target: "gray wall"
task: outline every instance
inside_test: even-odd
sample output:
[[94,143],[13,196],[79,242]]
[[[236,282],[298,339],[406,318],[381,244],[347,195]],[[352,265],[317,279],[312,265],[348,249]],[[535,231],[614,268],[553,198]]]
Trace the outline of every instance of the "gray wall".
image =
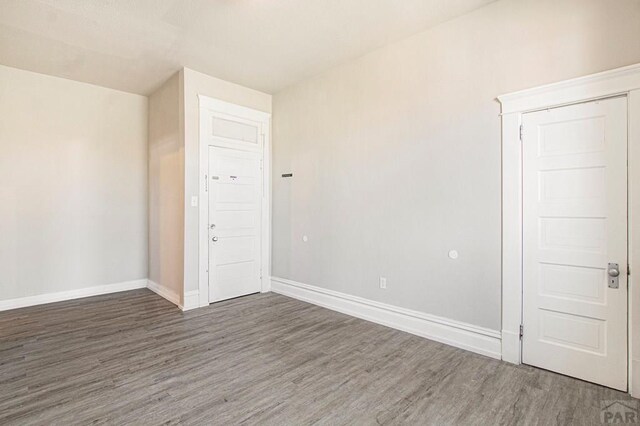
[[0,66],[0,300],[58,292],[147,278],[147,98],[87,84]]
[[[499,105],[494,99],[500,94],[640,62],[640,0],[502,0],[338,67],[274,95],[273,111],[273,275],[494,329],[500,329],[500,205],[500,132]],[[452,248],[460,252],[458,260],[449,260],[446,253]],[[387,290],[379,289],[378,276],[387,276]],[[279,177],[283,172],[294,172],[293,180]]]

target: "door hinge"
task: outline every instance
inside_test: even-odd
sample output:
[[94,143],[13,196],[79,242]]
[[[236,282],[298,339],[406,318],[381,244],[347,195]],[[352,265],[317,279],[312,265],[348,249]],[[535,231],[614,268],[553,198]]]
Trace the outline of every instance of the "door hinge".
[[205,192],[208,192],[208,176],[209,175],[205,174]]
[[519,138],[522,143],[523,140],[523,125],[520,125],[519,128]]
[[523,337],[523,325],[520,325],[519,328],[519,338],[522,339]]

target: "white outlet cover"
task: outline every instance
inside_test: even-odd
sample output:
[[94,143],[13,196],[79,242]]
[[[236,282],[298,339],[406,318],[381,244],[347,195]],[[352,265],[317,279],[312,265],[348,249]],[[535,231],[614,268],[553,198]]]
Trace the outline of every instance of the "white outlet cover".
[[450,250],[448,253],[448,257],[451,259],[457,259],[459,255],[457,251],[455,250]]
[[379,280],[380,288],[382,289],[386,289],[387,282],[385,277],[380,277]]

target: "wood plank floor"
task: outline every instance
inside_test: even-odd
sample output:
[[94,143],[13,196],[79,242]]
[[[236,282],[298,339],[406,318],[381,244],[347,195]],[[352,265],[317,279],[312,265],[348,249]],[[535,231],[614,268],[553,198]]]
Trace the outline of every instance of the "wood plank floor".
[[421,424],[481,425],[498,424],[599,424],[601,400],[630,399],[626,394],[527,366],[514,366],[275,294],[252,295],[184,313],[150,291],[144,289],[4,312],[0,312],[0,425],[145,424]]

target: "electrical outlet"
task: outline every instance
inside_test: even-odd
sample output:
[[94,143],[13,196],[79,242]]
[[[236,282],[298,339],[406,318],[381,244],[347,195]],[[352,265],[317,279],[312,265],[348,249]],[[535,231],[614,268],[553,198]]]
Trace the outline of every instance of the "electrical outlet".
[[379,280],[379,284],[381,289],[386,289],[387,287],[387,281],[385,277],[380,277]]

